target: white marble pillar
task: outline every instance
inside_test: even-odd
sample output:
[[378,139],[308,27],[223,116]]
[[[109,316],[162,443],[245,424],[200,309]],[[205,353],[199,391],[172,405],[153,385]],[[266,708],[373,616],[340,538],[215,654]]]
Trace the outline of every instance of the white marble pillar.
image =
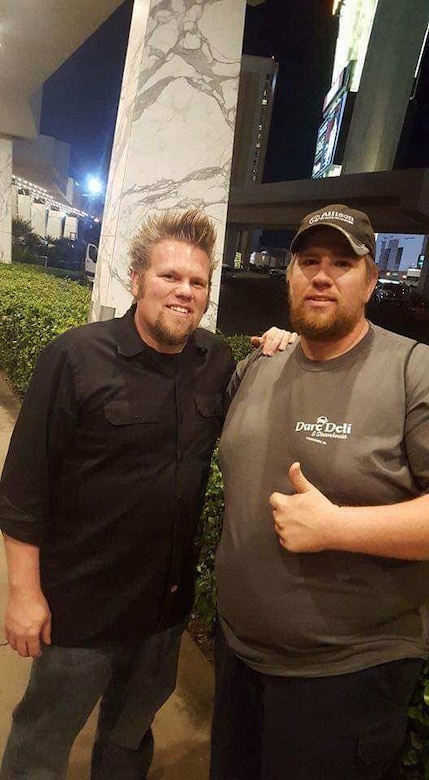
[[12,184],[11,205],[11,210],[12,220],[17,218],[18,216],[18,189],[16,185],[17,184]]
[[7,263],[11,263],[12,225],[12,215],[11,211],[12,201],[12,140],[0,136],[0,262]]
[[203,324],[213,328],[215,324],[220,282],[220,269],[225,230],[246,0],[135,0],[109,177],[92,307],[91,320],[123,314],[132,299],[127,289],[128,273],[128,245],[137,228],[148,214],[171,208],[199,207],[215,220],[218,232],[217,258],[219,262],[212,284],[212,302]]

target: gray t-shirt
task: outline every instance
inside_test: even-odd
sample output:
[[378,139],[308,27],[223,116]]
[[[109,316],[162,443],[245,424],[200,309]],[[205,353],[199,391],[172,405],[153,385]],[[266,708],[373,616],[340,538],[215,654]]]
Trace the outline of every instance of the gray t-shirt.
[[294,555],[279,545],[268,500],[272,492],[294,493],[287,475],[291,463],[298,460],[306,477],[336,504],[357,506],[389,504],[408,500],[429,491],[429,348],[372,325],[363,340],[349,352],[326,362],[306,359],[299,344],[271,358],[260,357],[241,362],[231,382],[233,397],[220,444],[220,459],[225,482],[225,520],[216,560],[219,612],[230,646],[254,669],[270,674],[311,677],[346,673],[404,657],[426,657],[423,621],[423,603],[429,594],[429,562],[415,562],[335,551]]

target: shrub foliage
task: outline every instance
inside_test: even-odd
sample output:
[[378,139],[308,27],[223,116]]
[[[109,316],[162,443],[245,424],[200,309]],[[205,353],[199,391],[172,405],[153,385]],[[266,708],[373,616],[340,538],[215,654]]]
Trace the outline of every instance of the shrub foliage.
[[[199,561],[197,567],[195,611],[204,622],[209,633],[213,633],[216,614],[216,592],[214,576],[214,565],[215,553],[220,537],[222,527],[224,504],[223,483],[218,461],[218,453],[217,448],[213,454],[205,502],[196,542],[200,550]],[[237,362],[245,358],[251,350],[249,336],[239,334],[232,336],[223,336],[228,343]]]
[[27,387],[38,355],[44,346],[63,331],[86,322],[90,296],[89,289],[70,281],[56,278],[47,274],[41,267],[30,265],[0,264],[0,366],[19,395],[23,395]]

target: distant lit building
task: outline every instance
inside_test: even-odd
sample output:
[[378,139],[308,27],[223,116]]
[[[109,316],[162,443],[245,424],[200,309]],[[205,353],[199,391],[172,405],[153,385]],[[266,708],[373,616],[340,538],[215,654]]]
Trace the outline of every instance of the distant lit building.
[[392,274],[404,274],[411,268],[420,270],[423,266],[428,250],[428,237],[420,234],[393,234],[379,233],[377,237],[376,250],[376,262],[378,266],[380,274],[388,272]]
[[11,206],[12,217],[21,219],[30,223],[33,230],[42,237],[60,238],[65,237],[73,239],[77,238],[79,233],[79,220],[90,218],[86,209],[88,202],[81,193],[81,189],[69,174],[70,145],[51,136],[39,135],[31,140],[13,139],[12,189]]
[[356,95],[359,87],[378,0],[334,0],[332,12],[339,20],[338,31],[331,85],[323,103],[323,120],[318,131],[312,177],[316,178],[340,175],[347,132],[350,122]]
[[277,62],[271,58],[243,55],[241,65],[232,165],[231,178],[231,185],[236,186],[260,183],[262,179],[271,120],[278,68]]
[[317,178],[350,173],[368,172],[393,169],[410,98],[414,90],[426,42],[429,20],[429,7],[426,0],[416,0],[411,5],[399,0],[334,0],[332,12],[338,19],[338,33],[331,84],[323,105],[323,119],[318,132],[312,177]]
[[[231,175],[231,186],[253,186],[262,182],[278,72],[278,63],[272,58],[243,55],[241,65]],[[257,246],[262,230],[253,231],[249,234],[228,225],[226,232],[224,252],[224,259],[227,264],[241,264],[249,255],[252,248]],[[247,246],[243,256],[238,250],[243,244]]]

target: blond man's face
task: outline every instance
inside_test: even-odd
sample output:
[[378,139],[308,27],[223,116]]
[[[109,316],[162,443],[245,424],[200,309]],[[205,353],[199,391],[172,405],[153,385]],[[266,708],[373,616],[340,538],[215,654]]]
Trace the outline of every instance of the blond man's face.
[[167,239],[155,245],[152,251],[150,266],[142,273],[132,270],[132,292],[137,301],[135,324],[142,339],[150,346],[160,352],[175,353],[182,351],[189,337],[198,326],[207,306],[209,289],[210,266],[207,254],[202,250],[185,242]]

